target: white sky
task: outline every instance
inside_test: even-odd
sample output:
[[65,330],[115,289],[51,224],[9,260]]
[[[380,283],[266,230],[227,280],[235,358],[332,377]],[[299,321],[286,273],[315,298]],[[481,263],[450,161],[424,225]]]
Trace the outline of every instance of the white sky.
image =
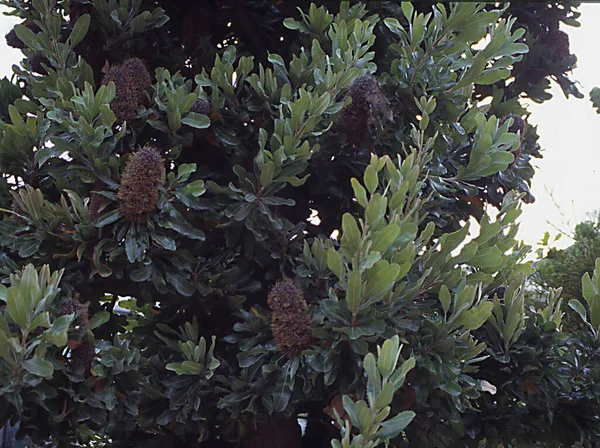
[[[600,207],[600,117],[591,106],[589,91],[595,86],[600,86],[600,62],[598,58],[598,46],[600,42],[600,4],[584,4],[579,7],[581,28],[563,27],[570,37],[571,49],[579,59],[572,77],[581,83],[580,89],[586,98],[579,100],[572,97],[567,100],[558,86],[553,82],[553,99],[540,105],[532,103],[528,108],[532,113],[529,122],[537,125],[544,158],[536,161],[537,170],[533,179],[532,192],[536,198],[535,204],[524,205],[519,237],[534,247],[547,229],[553,236],[557,233],[550,224],[567,231]],[[556,246],[562,247],[572,242],[564,237]],[[550,192],[556,201],[554,205]]]
[[[519,237],[534,247],[547,229],[554,236],[557,232],[552,226],[568,231],[600,207],[600,117],[591,106],[588,95],[591,88],[600,85],[600,61],[598,57],[598,46],[600,42],[600,4],[583,4],[579,9],[582,14],[580,19],[582,26],[578,28],[566,27],[570,38],[571,48],[578,58],[578,66],[572,77],[580,82],[585,99],[579,100],[572,97],[567,101],[558,86],[553,83],[553,99],[541,105],[531,103],[529,109],[532,113],[529,122],[537,125],[544,158],[535,162],[537,169],[533,181],[532,191],[537,201],[530,205],[524,205]],[[21,60],[21,52],[6,45],[3,37],[18,20],[0,14],[0,77],[12,75],[11,66]],[[566,237],[556,244],[561,247],[571,243]],[[0,6],[0,13],[8,9],[4,6]]]

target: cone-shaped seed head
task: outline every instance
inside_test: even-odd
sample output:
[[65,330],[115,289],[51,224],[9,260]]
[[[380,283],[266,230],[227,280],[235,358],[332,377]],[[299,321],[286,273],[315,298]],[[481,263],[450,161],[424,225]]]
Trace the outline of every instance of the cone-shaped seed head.
[[307,305],[299,288],[291,280],[279,280],[271,289],[268,296],[268,303],[272,311],[271,322],[271,326],[275,341],[280,352],[289,358],[293,358],[298,356],[308,347],[311,335],[311,320],[308,311]]
[[144,63],[139,58],[132,58],[125,61],[120,65],[113,66],[108,70],[103,79],[102,84],[107,85],[112,81],[115,83],[115,96],[110,105],[112,111],[113,111],[118,122],[131,120],[136,117],[138,106],[145,100],[145,93],[151,86],[151,80],[150,75]]
[[143,223],[156,213],[159,188],[162,183],[165,170],[164,165],[164,161],[156,149],[149,147],[144,147],[132,155],[125,168],[121,180],[121,182],[117,196],[120,202],[119,207],[122,215],[129,221],[133,223]]
[[349,87],[345,97],[352,97],[352,102],[341,111],[336,120],[335,126],[338,130],[346,135],[348,142],[355,146],[363,142],[368,133],[369,126],[372,111],[380,115],[384,115],[387,119],[392,120],[393,118],[389,102],[379,87],[375,78],[370,75],[364,75],[357,78]]

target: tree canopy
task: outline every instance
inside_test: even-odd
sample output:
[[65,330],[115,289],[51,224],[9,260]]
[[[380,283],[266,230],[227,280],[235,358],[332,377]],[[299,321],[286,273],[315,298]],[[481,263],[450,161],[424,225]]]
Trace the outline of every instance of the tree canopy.
[[[522,98],[547,101],[550,79],[559,83],[565,95],[582,96],[568,74],[577,61],[559,24],[577,25],[576,4],[521,4],[346,2],[211,1],[93,0],[89,1],[3,0],[22,21],[7,37],[7,43],[22,49],[24,60],[0,86],[0,247],[0,420],[19,443],[55,446],[368,447],[386,444],[401,447],[595,446],[600,436],[596,384],[576,359],[581,353],[570,346],[597,347],[600,278],[591,277],[577,314],[588,324],[576,340],[561,330],[560,291],[550,288],[540,309],[526,308],[524,283],[533,269],[517,236],[521,202],[531,202],[532,158],[541,157],[536,128],[528,125]],[[474,238],[468,239],[470,217],[480,222]],[[487,206],[498,209],[493,220],[486,212]]]

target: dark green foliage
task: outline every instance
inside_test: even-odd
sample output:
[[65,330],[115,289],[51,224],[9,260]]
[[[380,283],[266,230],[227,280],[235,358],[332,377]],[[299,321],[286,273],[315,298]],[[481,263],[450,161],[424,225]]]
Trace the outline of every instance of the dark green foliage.
[[[533,82],[523,59],[550,53],[540,38],[576,16],[572,8],[541,8],[536,5],[367,3],[329,2],[320,7],[303,2],[251,1],[73,1],[33,0],[11,4],[15,14],[40,26],[37,34],[19,24],[14,31],[25,46],[22,67],[0,85],[0,208],[0,299],[5,306],[0,321],[0,423],[19,423],[17,438],[24,443],[53,446],[223,447],[256,445],[361,448],[384,444],[425,447],[542,445],[555,435],[564,448],[578,441],[593,447],[597,401],[587,391],[586,374],[574,370],[578,356],[595,366],[595,352],[569,350],[584,340],[584,335],[564,338],[555,291],[537,311],[524,306],[523,285],[532,268],[517,235],[520,202],[530,201],[531,157],[541,156],[535,127],[521,125],[527,114],[520,102],[522,95],[545,101],[549,75],[563,81],[570,66],[548,58],[541,78]],[[600,306],[571,304],[586,323],[581,332],[597,339]],[[31,59],[37,54],[46,59],[45,77],[32,72]],[[600,279],[587,286],[586,303],[600,298]],[[479,219],[479,233],[467,243],[469,216]],[[483,210],[488,203],[500,211],[494,221]],[[298,417],[308,423],[304,437],[296,424]],[[567,424],[585,411],[590,418]]]
[[583,301],[583,295],[581,279],[585,273],[592,274],[595,266],[595,261],[600,255],[600,219],[596,218],[582,222],[576,225],[572,235],[573,243],[565,249],[560,250],[549,246],[549,235],[545,235],[543,247],[548,250],[545,256],[537,262],[536,272],[531,279],[537,290],[542,291],[552,288],[561,288],[565,301],[564,311],[567,315],[566,324],[571,328],[577,328],[580,324],[579,320],[566,305],[570,300],[575,299]]

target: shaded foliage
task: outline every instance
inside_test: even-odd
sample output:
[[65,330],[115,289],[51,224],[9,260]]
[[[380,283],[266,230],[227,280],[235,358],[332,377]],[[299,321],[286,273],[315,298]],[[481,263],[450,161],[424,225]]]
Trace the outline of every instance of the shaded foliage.
[[[544,307],[533,311],[524,306],[523,284],[533,268],[525,260],[529,248],[516,240],[521,202],[530,201],[531,157],[540,156],[535,127],[525,127],[521,95],[545,101],[548,77],[554,76],[568,94],[577,94],[565,74],[573,65],[557,66],[551,52],[542,75],[532,83],[522,61],[543,48],[536,37],[556,31],[559,21],[574,23],[573,8],[456,3],[445,5],[332,2],[330,10],[301,2],[212,2],[117,0],[70,1],[36,0],[8,3],[25,22],[14,30],[24,44],[22,65],[0,87],[0,151],[2,219],[0,223],[0,299],[5,303],[0,321],[0,418],[22,443],[55,445],[165,446],[302,446],[367,447],[379,445],[436,447],[541,444],[561,433],[560,443],[594,446],[595,419],[568,423],[583,410],[597,417],[595,398],[582,392],[586,381],[564,366],[580,355],[592,366],[595,354],[567,350],[576,340],[563,337],[557,292],[551,291]],[[468,241],[470,215],[479,221],[478,235]],[[565,37],[555,37],[556,49],[564,57]],[[499,209],[494,221],[484,211],[486,204]],[[46,74],[40,77],[34,63],[39,56]],[[296,424],[299,418],[307,423],[304,436]],[[514,431],[503,431],[507,424],[519,422]]]

